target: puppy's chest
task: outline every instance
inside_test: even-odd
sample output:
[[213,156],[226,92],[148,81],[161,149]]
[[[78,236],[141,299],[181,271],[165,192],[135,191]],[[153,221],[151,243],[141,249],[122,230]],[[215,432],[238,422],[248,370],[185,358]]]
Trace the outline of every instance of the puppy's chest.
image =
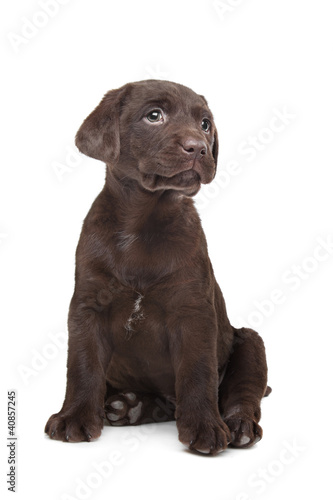
[[155,294],[151,292],[136,292],[127,288],[121,290],[118,295],[114,295],[109,312],[109,321],[107,329],[112,347],[112,358],[108,370],[108,380],[114,388],[124,388],[129,387],[133,390],[148,392],[157,391],[163,394],[173,394],[174,381],[169,346],[169,340],[165,322],[166,312],[156,299]]
[[114,297],[111,309],[109,329],[113,344],[116,351],[123,353],[128,352],[129,349],[136,349],[141,346],[156,344],[155,345],[156,350],[162,350],[166,347],[167,341],[165,330],[165,311],[161,304],[152,299],[151,294],[132,291],[127,293],[122,293]]
[[189,259],[195,250],[195,246],[184,230],[178,227],[178,231],[169,231],[162,227],[158,227],[153,231],[141,231],[135,232],[121,231],[114,234],[112,251],[114,263],[113,271],[120,281],[127,284],[135,289],[140,289],[151,285],[168,275],[170,275],[189,262]]
[[145,301],[145,296],[139,292],[134,292],[128,299],[121,298],[113,304],[113,315],[112,328],[120,342],[124,339],[129,340],[135,333],[139,333],[147,322],[147,314],[145,310],[147,307],[147,301]]

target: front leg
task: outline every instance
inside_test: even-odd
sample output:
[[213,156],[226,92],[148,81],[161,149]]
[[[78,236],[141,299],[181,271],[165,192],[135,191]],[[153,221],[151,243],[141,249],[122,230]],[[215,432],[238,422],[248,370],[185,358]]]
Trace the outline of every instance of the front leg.
[[172,332],[170,344],[175,371],[176,382],[175,386],[176,394],[176,418],[180,441],[191,449],[202,453],[214,455],[224,450],[230,441],[230,433],[228,428],[221,418],[218,407],[218,374],[217,351],[217,326],[213,319],[215,315],[213,310],[209,316],[201,317],[182,318],[180,327]]
[[51,438],[70,442],[89,441],[100,436],[103,425],[104,409],[104,398],[106,390],[106,381],[105,372],[111,357],[111,350],[103,335],[102,326],[102,313],[88,307],[74,295],[71,303],[68,323],[69,331],[66,396],[60,412],[51,416],[46,424],[45,431]]

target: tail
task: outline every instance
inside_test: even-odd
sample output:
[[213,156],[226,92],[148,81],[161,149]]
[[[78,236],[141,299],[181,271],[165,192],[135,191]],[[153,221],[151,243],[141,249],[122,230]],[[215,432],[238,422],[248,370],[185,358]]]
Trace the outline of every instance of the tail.
[[267,397],[272,391],[272,389],[269,385],[268,387],[267,385],[266,390],[264,394],[264,397]]

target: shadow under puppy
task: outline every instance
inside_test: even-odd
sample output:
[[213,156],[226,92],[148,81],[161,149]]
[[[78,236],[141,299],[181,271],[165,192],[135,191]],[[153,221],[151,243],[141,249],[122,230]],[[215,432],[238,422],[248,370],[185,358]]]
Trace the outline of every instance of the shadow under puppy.
[[108,92],[94,111],[86,118],[76,136],[76,145],[82,153],[107,163],[105,187],[94,202],[84,222],[76,256],[75,290],[70,306],[68,323],[69,333],[67,388],[62,410],[48,419],[45,431],[51,438],[74,442],[93,439],[100,436],[105,417],[113,425],[127,425],[176,419],[180,441],[191,449],[214,455],[229,445],[248,448],[262,438],[262,430],[259,424],[261,398],[269,393],[264,343],[256,332],[247,328],[235,329],[229,322],[222,293],[215,279],[199,217],[191,197],[197,193],[201,185],[211,182],[215,176],[218,156],[218,137],[212,114],[205,99],[185,86],[166,81],[148,80],[127,84],[119,89]]

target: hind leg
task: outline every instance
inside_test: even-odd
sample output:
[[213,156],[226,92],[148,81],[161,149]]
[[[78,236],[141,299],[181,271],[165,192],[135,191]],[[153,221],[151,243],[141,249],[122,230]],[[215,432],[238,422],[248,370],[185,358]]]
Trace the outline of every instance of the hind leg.
[[121,392],[109,387],[105,403],[105,417],[111,426],[133,425],[138,425],[146,423],[161,422],[169,421],[174,419],[175,406],[173,402],[161,396],[148,393],[133,392],[129,390]]
[[258,423],[261,415],[260,404],[262,397],[269,394],[271,390],[267,385],[267,367],[264,343],[259,335],[253,330],[247,328],[235,329],[235,334],[232,353],[231,353],[225,375],[219,387],[219,406],[222,417],[230,430],[232,440],[229,446],[240,447],[250,447],[262,438],[262,430]]

